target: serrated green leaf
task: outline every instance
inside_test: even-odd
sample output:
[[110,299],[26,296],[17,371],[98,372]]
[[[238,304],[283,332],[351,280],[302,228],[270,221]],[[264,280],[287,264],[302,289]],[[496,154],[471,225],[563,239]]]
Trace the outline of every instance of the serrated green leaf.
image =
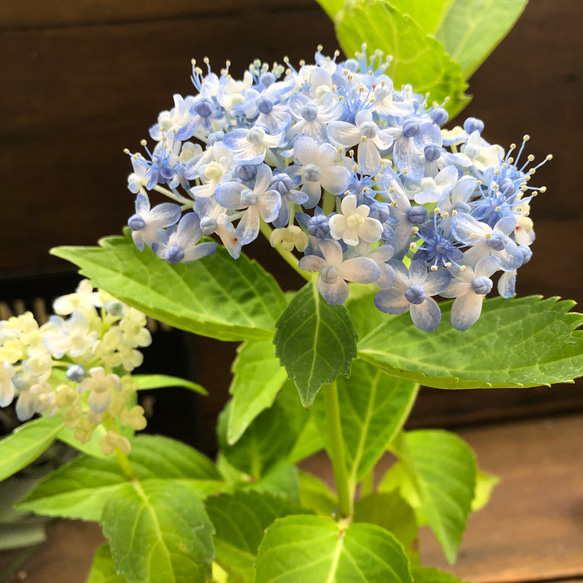
[[263,411],[272,406],[279,391],[287,379],[287,373],[281,365],[275,355],[275,347],[271,340],[246,342],[239,347],[237,357],[233,364],[232,371],[234,375],[229,391],[233,397],[230,410],[227,433],[227,441],[231,445],[237,441],[256,417]]
[[325,516],[332,516],[338,506],[338,500],[334,493],[321,481],[310,473],[299,471],[300,495],[300,504],[304,507],[312,510],[316,513]]
[[441,24],[450,10],[454,0],[390,0],[390,3],[402,13],[409,16],[428,34],[434,34]]
[[499,43],[508,33],[527,5],[528,0],[455,0],[436,32],[436,37],[443,45],[451,57],[460,64],[464,78],[468,79]]
[[427,34],[410,16],[404,14],[385,0],[359,0],[345,7],[336,20],[336,31],[339,43],[348,57],[361,50],[362,43],[367,43],[370,52],[381,50],[387,55],[392,55],[393,59],[387,70],[397,88],[404,84],[411,84],[416,93],[430,93],[430,101],[441,103],[449,96],[450,100],[446,106],[451,115],[458,113],[469,102],[470,97],[464,94],[467,86],[463,78],[459,64],[450,57],[441,43],[432,36]]
[[415,583],[465,583],[465,582],[449,574],[434,568],[420,567],[413,567],[412,570],[413,579]]
[[149,247],[140,252],[129,238],[111,237],[100,242],[101,247],[61,247],[51,250],[52,254],[72,262],[80,267],[80,273],[91,279],[94,285],[107,291],[122,301],[154,318],[180,329],[223,340],[272,339],[275,322],[286,305],[286,299],[274,279],[255,262],[243,255],[236,261],[220,246],[214,254],[189,264],[172,265],[158,259]]
[[142,390],[155,389],[167,387],[181,387],[186,388],[203,395],[208,395],[208,392],[200,385],[191,381],[177,377],[157,374],[155,375],[132,375],[132,379],[138,383],[138,390]]
[[289,376],[295,381],[304,407],[310,407],[317,393],[324,384],[330,384],[340,375],[349,375],[351,362],[356,353],[356,335],[346,307],[328,305],[319,294],[314,280],[305,285],[296,295],[282,314],[276,325],[276,333],[273,341],[276,346],[276,353]]
[[476,478],[476,486],[471,508],[472,512],[477,512],[486,506],[490,499],[493,490],[500,480],[497,476],[478,470]]
[[218,562],[230,573],[235,573],[247,582],[253,583],[255,571],[254,565],[258,547],[264,535],[265,529],[277,519],[292,514],[303,514],[307,512],[302,508],[286,499],[263,493],[238,491],[233,494],[225,494],[207,499],[205,506],[208,514],[216,529],[214,540]]
[[[409,380],[397,380],[385,374],[379,369],[361,360],[354,360],[350,378],[340,377],[337,381],[342,433],[345,446],[345,458],[350,480],[354,484],[370,471],[386,450],[393,437],[400,431],[415,401],[419,386]],[[326,447],[329,448],[329,438],[326,428],[326,413],[323,400],[319,399],[314,402],[313,411],[317,425],[321,431],[321,437]]]
[[111,554],[110,546],[107,543],[98,548],[95,554],[89,576],[86,583],[127,583],[127,579],[121,574],[117,574],[113,558]]
[[41,455],[50,445],[65,426],[60,416],[56,415],[52,417],[42,417],[24,424],[17,428],[9,435],[0,441],[0,481],[4,480],[22,469]]
[[[94,521],[99,521],[108,498],[129,487],[128,481],[115,459],[101,459],[87,456],[83,456],[73,460],[42,479],[17,505],[18,509],[46,515]],[[225,488],[220,474],[210,460],[192,448],[170,439],[157,436],[140,435],[135,439],[129,459],[139,480],[158,479],[165,479],[180,483],[192,493],[201,498]]]
[[200,500],[192,495],[187,488],[170,480],[148,480],[144,482],[132,481],[130,487],[113,493],[105,506],[101,521],[104,533],[109,540],[116,570],[124,574],[129,583],[204,583],[211,574],[211,563],[214,557],[213,536],[214,528]]
[[299,581],[306,583],[341,583],[349,581],[395,583],[412,583],[408,560],[399,542],[389,533],[376,525],[364,524],[351,524],[345,529],[330,518],[318,516],[290,516],[277,520],[268,528],[259,548],[256,565],[257,570],[255,583],[295,583]]
[[298,470],[296,466],[284,460],[280,460],[269,468],[265,474],[257,482],[245,483],[241,484],[237,487],[243,490],[260,492],[276,496],[285,498],[297,504],[300,503]]
[[410,505],[401,497],[399,493],[395,492],[375,492],[363,497],[356,503],[354,511],[354,521],[375,524],[389,531],[400,541],[408,555],[417,559],[418,553],[417,548],[418,530],[414,512]]
[[317,425],[314,415],[310,412],[306,422],[303,427],[292,449],[287,458],[288,461],[295,464],[312,455],[324,448],[324,444],[321,435],[321,433]]
[[405,433],[398,447],[397,453],[412,475],[419,497],[421,509],[443,549],[445,556],[450,563],[454,562],[470,512],[475,490],[477,468],[473,451],[460,437],[447,431],[435,430],[419,430]]
[[412,325],[408,313],[388,319],[359,342],[359,357],[384,370],[387,374],[410,379],[430,387],[450,389],[499,387],[504,388],[531,387],[571,381],[583,374],[583,334],[575,329],[583,323],[583,315],[569,312],[575,303],[570,301],[559,301],[555,298],[541,300],[539,295],[507,301],[502,298],[487,299],[484,303],[481,317],[475,325],[465,332],[456,331],[449,322],[451,302],[442,303],[442,320],[436,331],[431,333],[422,332]]

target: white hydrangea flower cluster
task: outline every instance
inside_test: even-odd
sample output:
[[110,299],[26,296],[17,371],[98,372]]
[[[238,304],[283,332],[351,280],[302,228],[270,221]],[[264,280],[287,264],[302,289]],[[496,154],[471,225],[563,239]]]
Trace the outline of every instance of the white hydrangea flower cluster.
[[151,336],[146,327],[146,315],[120,302],[103,290],[94,290],[89,281],[83,280],[74,293],[57,298],[52,306],[55,312],[44,325],[39,325],[30,311],[0,322],[0,406],[6,407],[16,399],[16,413],[21,422],[30,419],[36,414],[60,415],[67,426],[75,430],[75,437],[82,443],[87,443],[101,424],[107,430],[99,442],[104,454],[110,454],[118,447],[127,454],[131,444],[120,432],[120,426],[125,425],[139,431],[146,426],[143,407],[135,404],[137,384],[129,373],[142,364],[143,356],[138,349],[151,345]]

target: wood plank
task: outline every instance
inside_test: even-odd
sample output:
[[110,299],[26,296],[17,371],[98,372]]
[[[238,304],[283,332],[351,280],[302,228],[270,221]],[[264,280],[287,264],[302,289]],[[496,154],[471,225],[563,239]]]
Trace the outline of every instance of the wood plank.
[[15,2],[0,2],[0,30],[23,30],[118,23],[170,20],[178,18],[190,18],[213,17],[231,12],[248,15],[257,12],[270,13],[284,10],[291,11],[297,8],[304,9],[321,10],[313,0],[279,0],[275,3],[271,0],[213,0],[167,0],[163,2],[156,0],[50,0],[19,0]]
[[[552,581],[583,576],[583,456],[580,445],[583,441],[583,414],[463,430],[458,433],[475,449],[481,468],[500,477],[502,482],[495,490],[489,505],[471,518],[461,547],[457,564],[451,567],[447,564],[435,539],[427,529],[423,529],[421,538],[422,560],[423,565],[436,566],[472,583],[509,583],[533,581]],[[333,485],[333,472],[324,454],[319,454],[302,463],[303,468],[323,478],[328,484]],[[376,475],[378,481],[394,461],[388,456],[379,463]]]

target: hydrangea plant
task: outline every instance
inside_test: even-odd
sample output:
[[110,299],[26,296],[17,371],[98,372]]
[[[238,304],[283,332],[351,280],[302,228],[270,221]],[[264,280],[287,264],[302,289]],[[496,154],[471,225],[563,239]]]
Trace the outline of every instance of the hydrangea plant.
[[[471,448],[456,435],[440,430],[403,430],[421,384],[446,389],[538,386],[571,381],[583,373],[582,315],[569,312],[573,302],[514,297],[518,269],[531,259],[534,234],[529,205],[544,188],[532,177],[551,156],[537,163],[527,152],[528,136],[507,148],[485,141],[483,121],[472,117],[450,130],[443,127],[462,102],[462,91],[436,102],[407,84],[396,86],[390,74],[391,58],[362,46],[352,59],[325,55],[319,46],[313,64],[267,64],[255,60],[240,80],[231,76],[229,63],[219,72],[192,63],[193,96],[174,95],[174,107],[160,113],[141,152],[128,152],[133,167],[127,183],[136,200],[125,236],[108,238],[91,248],[60,247],[52,252],[75,263],[99,290],[84,280],[76,292],[55,301],[55,316],[40,327],[29,313],[0,324],[0,394],[2,407],[14,400],[21,420],[40,414],[0,443],[0,477],[7,477],[35,458],[57,437],[78,448],[83,454],[44,479],[17,507],[42,514],[99,521],[109,542],[97,552],[88,582],[322,582],[359,581],[455,583],[458,579],[420,564],[417,540],[419,526],[430,526],[449,561],[454,562],[470,512],[484,505],[496,479],[480,471]],[[241,343],[232,370],[231,399],[220,416],[217,432],[220,450],[216,463],[189,447],[167,438],[133,434],[145,427],[144,411],[136,402],[137,390],[178,383],[203,393],[200,386],[173,378],[133,375],[142,358],[138,349],[151,343],[144,314],[195,334]],[[264,235],[283,259],[307,281],[303,289],[285,294],[270,274],[244,254],[243,247]],[[354,42],[357,19],[391,17],[413,22],[392,6],[378,1],[346,6],[335,16],[340,41]],[[334,469],[335,490],[297,467],[298,462],[325,448]],[[375,465],[387,450],[399,460],[383,477],[375,476]]]

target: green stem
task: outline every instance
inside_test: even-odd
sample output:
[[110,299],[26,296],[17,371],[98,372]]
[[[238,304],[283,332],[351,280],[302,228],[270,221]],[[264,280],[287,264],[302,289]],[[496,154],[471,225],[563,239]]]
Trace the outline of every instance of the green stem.
[[[298,264],[299,262],[298,260],[292,253],[288,252],[281,248],[281,245],[276,245],[274,248],[287,263],[299,274],[307,281],[311,281],[311,276],[305,271],[299,268]],[[261,233],[270,241],[272,230],[266,222],[261,219],[260,226]]]
[[348,473],[345,461],[345,450],[341,427],[340,409],[339,406],[337,385],[335,380],[331,385],[324,385],[322,388],[326,412],[326,420],[330,445],[330,450],[329,452],[333,467],[339,502],[339,512],[340,518],[351,518],[353,514],[353,497],[350,490]]
[[323,198],[322,209],[325,215],[330,215],[335,210],[336,206],[336,196],[326,191]]
[[138,478],[131,464],[127,455],[118,448],[116,448],[115,453],[117,461],[121,468],[123,472],[129,480],[133,481],[138,480]]

